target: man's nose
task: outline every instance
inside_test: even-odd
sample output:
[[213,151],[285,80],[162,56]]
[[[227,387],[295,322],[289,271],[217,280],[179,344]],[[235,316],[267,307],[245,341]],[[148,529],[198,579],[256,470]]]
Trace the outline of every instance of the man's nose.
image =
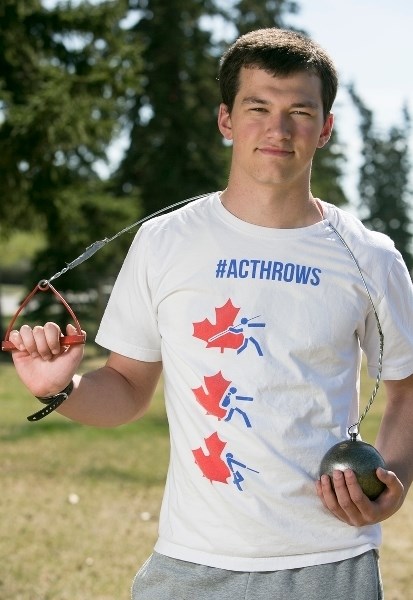
[[277,113],[269,116],[267,127],[267,135],[276,139],[289,139],[291,136],[291,124],[288,115],[282,114]]

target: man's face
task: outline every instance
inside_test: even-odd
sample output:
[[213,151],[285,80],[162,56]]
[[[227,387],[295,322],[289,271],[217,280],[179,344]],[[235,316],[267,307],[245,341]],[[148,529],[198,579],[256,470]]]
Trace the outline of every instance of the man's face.
[[225,104],[221,104],[218,119],[219,128],[224,137],[233,142],[233,151],[231,173],[246,184],[253,182],[264,185],[292,185],[309,180],[312,158],[317,148],[323,147],[330,137],[334,118],[330,114],[324,120],[321,93],[321,81],[317,75],[301,72],[285,77],[276,77],[258,68],[242,69],[240,73],[240,84],[231,114]]

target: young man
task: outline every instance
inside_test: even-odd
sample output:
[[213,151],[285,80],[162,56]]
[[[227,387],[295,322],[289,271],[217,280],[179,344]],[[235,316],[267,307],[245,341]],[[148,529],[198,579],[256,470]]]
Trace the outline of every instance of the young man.
[[[366,230],[357,219],[310,194],[310,177],[313,154],[328,142],[333,126],[331,108],[337,89],[336,71],[330,59],[318,45],[300,34],[278,29],[255,30],[239,39],[223,57],[220,73],[222,97],[218,120],[219,132],[234,145],[227,189],[148,222],[139,230],[119,275],[96,340],[111,351],[106,367],[82,376],[74,375],[83,354],[79,346],[60,351],[58,326],[52,324],[13,332],[10,337],[17,349],[13,354],[18,374],[35,396],[53,396],[74,380],[74,390],[58,410],[70,419],[97,426],[115,426],[143,416],[163,369],[165,397],[171,434],[171,457],[155,551],[136,577],[132,592],[134,600],[174,600],[191,597],[199,600],[346,599],[375,600],[382,597],[376,550],[380,543],[380,523],[399,509],[412,480],[413,424],[413,298],[411,282],[403,261],[389,238]],[[366,355],[371,376],[378,374],[379,338],[373,303],[385,334],[383,373],[388,402],[376,444],[389,468],[376,471],[386,490],[372,502],[362,492],[352,471],[334,471],[333,481],[317,473],[322,456],[334,444],[343,439],[358,416],[358,383],[362,349]]]

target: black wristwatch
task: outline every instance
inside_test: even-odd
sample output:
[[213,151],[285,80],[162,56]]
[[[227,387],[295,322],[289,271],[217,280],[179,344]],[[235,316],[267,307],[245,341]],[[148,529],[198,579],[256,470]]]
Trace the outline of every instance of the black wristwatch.
[[39,401],[46,405],[43,409],[27,417],[30,422],[37,421],[43,418],[52,412],[62,404],[68,397],[72,392],[74,388],[73,380],[71,380],[67,387],[63,390],[57,394],[49,397],[36,397]]

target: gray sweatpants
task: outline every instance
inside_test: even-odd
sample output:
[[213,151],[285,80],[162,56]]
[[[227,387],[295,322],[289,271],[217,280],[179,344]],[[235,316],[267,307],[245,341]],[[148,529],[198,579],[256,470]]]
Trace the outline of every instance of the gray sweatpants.
[[147,560],[135,577],[132,588],[132,600],[383,600],[383,593],[376,551],[370,551],[354,558],[327,564],[288,570],[268,572],[242,572],[225,570],[196,564],[171,558],[155,553]]

